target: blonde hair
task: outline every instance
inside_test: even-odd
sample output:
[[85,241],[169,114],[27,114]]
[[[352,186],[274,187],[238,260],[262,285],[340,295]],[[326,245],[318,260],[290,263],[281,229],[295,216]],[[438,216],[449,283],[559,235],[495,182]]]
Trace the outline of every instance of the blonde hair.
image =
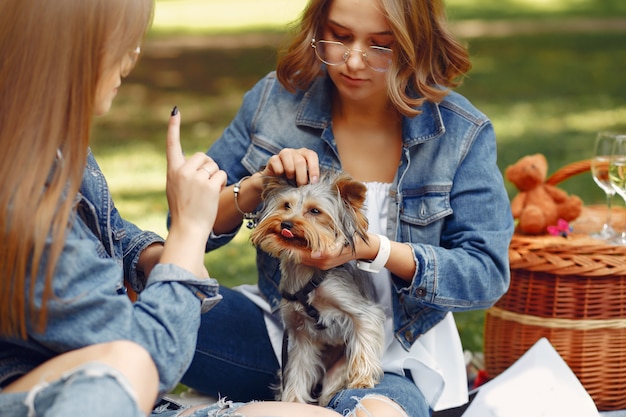
[[[451,88],[458,86],[464,76],[471,68],[468,51],[448,30],[444,4],[442,0],[379,0],[381,8],[395,37],[394,57],[387,73],[389,99],[402,115],[413,116],[421,113],[417,108],[426,100],[434,102],[441,101]],[[329,10],[333,0],[310,0],[295,28],[296,33],[292,41],[279,59],[277,69],[277,77],[286,89],[293,92],[297,89],[306,89],[320,75],[321,63],[316,57],[310,43],[313,38],[317,39],[327,22]]]
[[[53,295],[52,284],[55,268],[64,245],[65,235],[85,167],[91,122],[94,110],[96,89],[100,76],[123,58],[140,43],[151,23],[154,5],[152,0],[1,0],[0,5],[0,131],[0,173],[3,183],[0,193],[0,229],[2,233],[0,255],[0,334],[25,337],[32,324],[41,332],[46,326],[46,301]],[[45,273],[45,285],[42,306],[28,305],[26,299],[33,298],[36,276]]]

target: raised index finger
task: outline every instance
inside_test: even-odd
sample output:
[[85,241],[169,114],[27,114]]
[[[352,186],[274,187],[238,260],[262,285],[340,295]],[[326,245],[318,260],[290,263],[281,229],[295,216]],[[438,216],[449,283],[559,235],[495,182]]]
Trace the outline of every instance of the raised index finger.
[[172,111],[168,126],[166,146],[166,155],[168,166],[175,167],[182,165],[185,161],[180,140],[180,115],[176,106]]

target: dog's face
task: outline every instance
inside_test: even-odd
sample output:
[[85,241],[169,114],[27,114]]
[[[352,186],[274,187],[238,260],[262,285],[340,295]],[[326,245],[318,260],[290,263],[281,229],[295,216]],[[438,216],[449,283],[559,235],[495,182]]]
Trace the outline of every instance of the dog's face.
[[321,251],[339,241],[354,249],[354,238],[356,234],[366,240],[367,220],[361,211],[365,199],[366,189],[365,185],[353,179],[344,173],[325,173],[317,184],[310,184],[298,187],[284,179],[272,177],[266,179],[263,195],[264,207],[258,224],[251,236],[252,243],[275,258],[288,259],[292,262],[300,263],[302,251]]

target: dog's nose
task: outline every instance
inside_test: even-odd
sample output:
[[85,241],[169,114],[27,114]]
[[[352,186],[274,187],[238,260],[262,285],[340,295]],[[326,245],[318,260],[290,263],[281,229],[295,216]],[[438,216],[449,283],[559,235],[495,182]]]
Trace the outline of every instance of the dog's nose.
[[282,229],[286,229],[290,230],[293,226],[293,223],[288,221],[282,221],[281,223],[281,227]]

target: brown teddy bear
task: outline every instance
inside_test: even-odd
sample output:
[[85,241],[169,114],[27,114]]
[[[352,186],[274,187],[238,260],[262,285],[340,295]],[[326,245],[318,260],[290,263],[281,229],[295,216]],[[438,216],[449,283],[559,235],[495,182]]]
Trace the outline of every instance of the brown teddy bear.
[[548,166],[545,156],[541,154],[534,154],[522,158],[505,170],[505,177],[516,186],[519,192],[511,201],[511,206],[513,217],[518,220],[517,231],[526,234],[537,235],[547,233],[547,227],[557,225],[558,220],[562,219],[569,222],[576,219],[582,211],[583,201],[577,196],[570,196],[564,191],[554,186],[545,183]]

